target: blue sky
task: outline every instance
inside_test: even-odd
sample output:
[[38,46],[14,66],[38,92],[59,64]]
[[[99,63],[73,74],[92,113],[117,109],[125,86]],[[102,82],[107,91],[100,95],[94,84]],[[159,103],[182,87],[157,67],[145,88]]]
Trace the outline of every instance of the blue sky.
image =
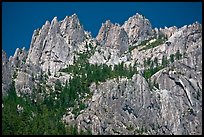
[[2,49],[7,52],[7,56],[13,55],[16,49],[24,47],[28,50],[30,46],[31,38],[34,30],[42,27],[46,20],[51,21],[56,15],[58,18],[58,20],[63,20],[66,15],[71,15],[75,12],[78,16],[80,21],[83,25],[86,31],[91,31],[93,37],[96,36],[101,26],[106,20],[110,20],[114,23],[118,23],[122,25],[128,18],[138,13],[143,15],[150,20],[153,27],[164,28],[164,25],[168,27],[173,26],[181,27],[187,24],[191,24],[196,21],[202,24],[202,2],[73,2],[66,2],[26,2],[2,2]]

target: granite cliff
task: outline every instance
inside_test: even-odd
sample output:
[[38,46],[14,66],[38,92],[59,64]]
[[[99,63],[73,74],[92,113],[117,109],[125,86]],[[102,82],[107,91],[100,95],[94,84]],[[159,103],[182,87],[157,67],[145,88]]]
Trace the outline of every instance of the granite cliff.
[[[104,135],[113,134],[142,134],[153,135],[157,134],[168,135],[177,135],[202,134],[202,25],[197,22],[178,28],[177,27],[153,28],[149,20],[137,13],[122,24],[114,24],[109,20],[103,23],[96,38],[93,38],[89,32],[86,31],[75,13],[71,16],[66,16],[64,20],[60,21],[55,16],[51,22],[46,21],[42,28],[34,30],[29,50],[21,49],[18,48],[13,56],[8,59],[5,52],[2,49],[2,92],[3,96],[8,96],[10,87],[14,84],[16,94],[20,98],[25,98],[34,102],[42,102],[51,97],[51,102],[70,102],[62,107],[67,110],[62,112],[60,119],[66,128],[74,124],[78,132],[85,132],[89,131],[93,134],[100,134]],[[74,98],[63,98],[73,94]],[[71,87],[78,82],[77,87]],[[70,92],[66,94],[68,88]],[[1,106],[5,106],[4,101]],[[16,111],[20,111],[18,106]],[[55,103],[52,104],[54,109]]]

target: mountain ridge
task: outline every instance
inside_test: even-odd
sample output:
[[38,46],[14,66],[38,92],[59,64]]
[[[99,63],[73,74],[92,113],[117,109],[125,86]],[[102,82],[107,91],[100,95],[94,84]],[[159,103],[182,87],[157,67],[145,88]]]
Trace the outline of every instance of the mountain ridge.
[[[60,22],[55,16],[51,22],[46,21],[42,28],[34,30],[29,50],[21,49],[16,49],[15,54],[8,59],[5,52],[2,49],[2,93],[4,97],[9,96],[10,92],[8,91],[10,87],[15,87],[15,92],[18,98],[27,98],[32,101],[39,104],[44,103],[48,108],[50,107],[49,100],[53,105],[53,111],[57,109],[60,113],[60,119],[66,126],[75,125],[78,132],[90,132],[93,134],[192,134],[202,134],[202,97],[202,25],[197,22],[178,28],[174,26],[167,28],[152,28],[150,21],[138,13],[131,17],[122,25],[111,23],[109,19],[102,25],[96,38],[92,37],[90,32],[86,31],[76,15],[67,16]],[[17,104],[17,111],[21,113],[23,106]]]

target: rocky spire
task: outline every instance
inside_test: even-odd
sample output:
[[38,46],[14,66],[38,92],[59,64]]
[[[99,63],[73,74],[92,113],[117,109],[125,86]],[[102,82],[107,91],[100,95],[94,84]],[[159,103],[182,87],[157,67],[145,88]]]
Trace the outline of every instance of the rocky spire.
[[162,35],[166,37],[168,39],[169,38],[178,30],[176,26],[172,26],[174,27],[168,27],[170,28],[165,27],[164,29],[162,28],[159,29],[158,35]]
[[5,52],[2,50],[2,94],[5,95],[10,86],[10,85],[12,82],[11,72],[10,65],[9,61]]
[[48,35],[49,35],[53,36],[60,32],[60,28],[59,23],[57,17],[54,17],[52,21],[51,22],[51,23]]
[[64,20],[61,23],[60,29],[61,33],[62,34],[64,38],[67,43],[67,44],[74,45],[72,46],[82,43],[84,40],[84,29],[82,25],[81,25],[77,15],[75,14],[71,15],[73,16],[66,16]]
[[17,48],[14,54],[14,56],[9,58],[9,60],[10,64],[13,69],[17,68],[21,68],[23,64],[24,65],[26,62],[27,54],[28,54],[24,46],[22,49]]
[[152,27],[150,21],[143,16],[137,13],[137,14],[131,17],[126,21],[125,22],[122,26],[127,33],[127,34],[129,38],[129,42],[130,44],[139,43],[142,41],[147,39],[153,35],[153,32]]
[[[44,64],[47,64],[43,67],[44,69],[42,70],[47,70],[50,65],[51,61],[51,60],[59,62],[61,62],[64,64],[71,48],[75,47],[84,41],[84,30],[82,25],[81,25],[79,20],[76,14],[71,15],[73,16],[66,16],[64,20],[60,21],[58,21],[57,17],[54,17],[50,24],[49,20],[45,22],[41,29],[38,29],[34,31],[33,36],[31,42],[30,49],[28,55],[27,62],[34,65],[40,66]],[[60,58],[61,59],[56,59],[56,57]],[[52,69],[55,68],[54,66]]]
[[44,43],[46,36],[47,38],[48,32],[50,29],[50,23],[51,22],[47,21],[46,20],[45,25],[43,25],[41,29],[34,30],[33,36],[32,37],[30,46],[27,60],[25,61],[32,64],[38,64],[39,62],[40,56],[41,58]]
[[[7,58],[5,53],[2,49],[2,93],[5,94],[9,87],[12,81],[12,69],[16,70],[15,87],[17,95],[27,95],[35,93],[31,96],[32,100],[35,94],[39,101],[48,95],[54,95],[58,99],[59,92],[55,88],[56,80],[63,81],[62,86],[74,77],[81,78],[80,82],[84,83],[83,76],[89,77],[89,74],[82,72],[88,65],[77,63],[79,70],[77,75],[60,72],[59,70],[73,64],[75,56],[77,60],[77,53],[84,55],[88,58],[90,64],[110,65],[112,68],[119,63],[124,64],[125,68],[130,70],[126,72],[136,73],[131,77],[121,76],[114,78],[109,78],[104,81],[90,83],[86,88],[90,88],[90,96],[81,96],[79,90],[84,91],[84,89],[75,90],[74,92],[79,93],[79,101],[74,107],[83,103],[87,106],[76,115],[73,112],[73,108],[68,108],[64,114],[62,119],[67,125],[73,124],[77,125],[78,131],[85,131],[89,128],[93,134],[202,134],[202,34],[202,25],[197,22],[180,28],[173,27],[161,29],[156,28],[152,30],[150,22],[144,16],[137,14],[129,18],[122,27],[118,24],[114,24],[107,20],[102,26],[96,39],[102,46],[97,46],[95,39],[89,37],[84,40],[84,30],[76,14],[70,16],[66,16],[64,20],[58,21],[56,16],[51,22],[46,21],[42,28],[34,31],[28,55],[25,48],[21,49],[17,48],[13,57]],[[123,52],[128,49],[128,45],[135,43],[136,44],[153,36],[157,36],[161,33],[169,39],[161,43],[154,39],[148,40],[147,44],[141,46],[130,50],[121,55],[119,50]],[[156,41],[159,43],[155,47],[147,45]],[[47,92],[34,92],[34,89],[41,89]],[[135,67],[138,72],[132,71],[131,66]],[[72,50],[71,47],[76,47],[76,50]],[[87,52],[92,54],[87,56]],[[121,70],[124,67],[119,66]],[[158,72],[150,72],[155,70]],[[147,73],[151,75],[147,77]],[[27,58],[26,62],[23,61]]]
[[128,38],[127,34],[123,28],[118,24],[113,24],[109,21],[111,20],[107,20],[106,22],[102,24],[102,27],[101,27],[97,36],[96,39],[102,46],[105,46],[118,49],[123,52],[127,50],[128,48]]

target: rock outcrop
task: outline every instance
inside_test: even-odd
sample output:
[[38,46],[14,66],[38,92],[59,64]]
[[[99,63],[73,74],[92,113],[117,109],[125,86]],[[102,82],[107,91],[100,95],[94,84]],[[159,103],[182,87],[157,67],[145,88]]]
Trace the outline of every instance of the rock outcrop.
[[[136,48],[130,52],[125,52],[123,55],[117,53],[119,52],[108,47],[100,48],[100,52],[96,51],[94,55],[89,60],[90,63],[95,64],[101,64],[105,63],[109,65],[117,64],[123,61],[126,64],[132,64],[137,63],[137,66],[141,73],[133,76],[131,80],[126,78],[108,80],[98,85],[93,84],[89,87],[93,93],[92,98],[86,102],[88,107],[75,119],[77,120],[69,119],[75,117],[71,113],[63,118],[66,121],[77,125],[79,131],[91,130],[93,134],[103,134],[107,135],[112,134],[144,134],[175,135],[202,134],[202,84],[202,25],[196,22],[191,25],[187,25],[180,28],[173,27],[162,29],[155,29],[152,33],[152,29],[147,29],[150,33],[140,39],[144,40],[148,40],[147,44],[142,47]],[[148,58],[153,61],[157,58],[159,64],[162,64],[164,56],[169,60],[169,64],[163,69],[159,71],[148,80],[143,78],[144,62]],[[156,41],[160,37],[165,37],[165,42],[157,45],[156,47],[145,50],[140,50],[144,47]],[[174,58],[170,60],[172,54]],[[179,59],[175,58],[179,55]],[[140,36],[134,36],[138,38]]]
[[13,58],[12,55],[9,59],[10,64],[11,68],[11,75],[14,76],[15,74],[15,78],[16,78],[18,74],[18,70],[20,70],[25,71],[26,67],[26,63],[27,55],[28,54],[24,46],[22,49],[17,48],[15,52]]
[[72,54],[74,50],[78,49],[79,44],[80,44],[84,41],[85,37],[85,33],[83,27],[80,23],[78,18],[76,14],[71,15],[70,17],[66,16],[65,19],[59,22],[57,18],[58,17],[54,17],[50,24],[49,21],[46,21],[45,25],[43,25],[42,29],[35,30],[32,39],[30,49],[28,55],[27,62],[31,64],[41,66],[42,70],[48,72],[48,70],[53,74],[60,70],[60,69],[68,64],[73,60],[73,56]]
[[[92,93],[93,91],[93,95],[87,104],[88,108],[84,110],[82,114],[77,117],[76,122],[82,131],[83,130],[92,129],[92,134],[132,134],[136,133],[135,129],[143,127],[140,125],[146,124],[147,119],[145,118],[150,118],[151,114],[151,110],[146,108],[151,105],[151,100],[152,96],[147,82],[142,76],[138,75],[134,75],[132,79],[123,78],[118,80],[117,79],[109,80],[97,86],[93,83],[90,87]],[[145,113],[147,117],[143,116]],[[149,121],[150,123],[154,121]]]
[[[156,31],[158,35],[163,35],[167,38],[171,37],[174,33],[175,32],[177,31],[177,27],[176,26],[170,27],[169,28],[165,27],[164,29],[162,28],[159,29],[159,32],[157,28],[157,31]],[[156,30],[156,29],[155,28],[155,30]]]
[[125,22],[122,26],[127,33],[129,39],[129,43],[134,44],[139,44],[143,41],[148,39],[153,36],[154,32],[151,25],[150,21],[144,17],[144,16],[137,13],[137,14],[131,17],[126,21]]
[[[202,25],[197,22],[190,25],[186,25],[180,28],[174,27],[166,27],[162,29],[152,28],[150,21],[140,14],[137,14],[125,21],[123,25],[113,24],[108,20],[102,25],[96,38],[92,38],[91,33],[85,31],[76,14],[70,16],[66,16],[64,20],[60,21],[55,16],[51,23],[48,20],[41,28],[34,31],[31,42],[29,52],[24,49],[16,49],[14,56],[7,59],[6,53],[2,50],[2,92],[5,96],[13,80],[15,83],[16,92],[18,96],[35,94],[43,98],[45,95],[56,94],[56,96],[63,91],[55,90],[55,84],[60,82],[63,86],[75,76],[82,77],[80,73],[73,75],[71,69],[69,74],[60,70],[74,64],[80,57],[85,60],[79,61],[94,64],[105,64],[109,66],[113,69],[114,66],[122,63],[126,66],[136,67],[137,72],[129,78],[120,76],[121,77],[103,80],[106,82],[91,83],[89,87],[91,94],[87,98],[79,99],[87,106],[76,115],[72,113],[73,107],[67,108],[67,113],[63,115],[62,119],[65,124],[70,125],[72,124],[77,126],[78,131],[90,131],[94,134],[100,134],[104,135],[115,134],[126,134],[175,135],[202,134]],[[36,89],[46,89],[43,93],[35,93]],[[82,66],[78,65],[77,67],[84,68],[92,65]],[[152,73],[148,78],[146,73]],[[158,71],[153,73],[153,68]],[[84,78],[88,75],[84,73]],[[85,85],[89,84],[81,82]]]
[[124,29],[118,24],[112,24],[109,19],[108,21],[107,21],[101,25],[103,26],[101,27],[97,36],[96,39],[100,44],[100,45],[113,48],[118,49],[123,52],[127,50],[128,48],[128,36]]
[[2,50],[2,95],[6,95],[8,90],[9,90],[10,86],[12,83],[12,79],[11,70],[10,63],[5,52]]

